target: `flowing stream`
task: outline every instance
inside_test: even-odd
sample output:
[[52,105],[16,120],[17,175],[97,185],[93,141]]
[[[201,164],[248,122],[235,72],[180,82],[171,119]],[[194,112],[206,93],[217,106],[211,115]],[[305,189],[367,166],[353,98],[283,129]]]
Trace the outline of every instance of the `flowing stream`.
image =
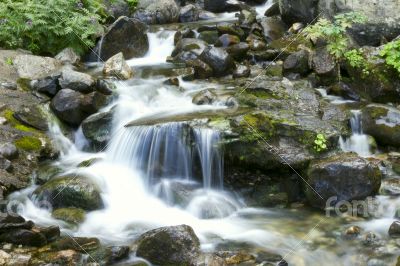
[[[149,33],[150,49],[146,57],[129,60],[128,64],[135,69],[136,75],[133,79],[122,82],[116,82],[118,99],[105,109],[115,108],[112,137],[106,149],[97,153],[84,153],[85,140],[80,131],[76,132],[74,144],[63,135],[57,124],[52,125],[52,133],[63,151],[59,164],[68,173],[81,173],[89,177],[100,186],[105,209],[89,212],[83,224],[76,228],[70,228],[62,222],[51,217],[51,213],[45,209],[37,207],[29,197],[35,186],[21,192],[14,193],[11,197],[26,202],[20,212],[24,217],[44,225],[60,225],[63,231],[76,236],[99,237],[104,243],[121,244],[132,243],[139,235],[147,230],[167,225],[187,224],[193,227],[201,242],[203,251],[212,250],[216,244],[228,240],[250,242],[278,253],[292,265],[365,265],[352,246],[343,242],[333,243],[348,224],[346,219],[338,217],[327,218],[322,214],[318,214],[305,208],[293,209],[260,209],[248,208],[237,195],[224,189],[223,184],[223,151],[219,149],[220,132],[200,126],[195,123],[179,122],[159,123],[152,125],[125,127],[129,122],[149,117],[172,117],[194,112],[218,112],[225,108],[219,104],[199,106],[192,103],[192,94],[208,87],[223,89],[222,85],[199,82],[187,82],[180,80],[182,91],[163,83],[166,77],[163,70],[175,67],[164,62],[174,48],[173,41],[174,31],[161,29]],[[353,150],[365,155],[369,152],[364,141],[357,111],[352,120],[353,137],[349,141],[343,141],[343,149]],[[76,168],[80,162],[93,158],[100,158],[95,163],[85,168]],[[263,14],[266,6],[256,9]],[[149,67],[155,71],[145,75]]]

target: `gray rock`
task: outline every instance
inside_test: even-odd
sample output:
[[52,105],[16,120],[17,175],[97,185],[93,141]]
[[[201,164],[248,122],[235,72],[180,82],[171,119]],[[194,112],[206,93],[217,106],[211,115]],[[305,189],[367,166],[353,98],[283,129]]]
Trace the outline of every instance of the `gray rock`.
[[107,14],[113,18],[113,20],[115,20],[122,16],[124,16],[129,17],[131,14],[131,9],[127,1],[123,0],[105,0],[104,3],[106,11]]
[[235,36],[235,35],[224,34],[220,36],[215,44],[215,47],[227,47],[233,45],[238,44],[240,41],[239,37]]
[[79,126],[80,124],[88,115],[82,108],[82,103],[84,95],[79,92],[69,89],[61,89],[57,94],[52,100],[50,106],[51,108],[58,118],[67,123],[74,126]]
[[285,60],[283,65],[283,69],[285,74],[292,73],[297,73],[302,75],[306,75],[310,72],[309,61],[309,52],[305,50],[301,50],[299,51],[289,55]]
[[236,69],[234,70],[233,75],[234,78],[238,78],[249,77],[251,73],[251,71],[249,67],[245,65],[238,65]]
[[260,22],[261,26],[262,26],[264,39],[268,42],[279,39],[284,35],[286,28],[286,26],[279,17],[269,17],[265,18],[262,18]]
[[226,48],[226,51],[235,59],[239,61],[243,60],[247,55],[248,50],[249,52],[250,47],[247,43],[243,42],[241,42],[236,44],[235,44]]
[[182,38],[176,45],[171,55],[172,56],[174,57],[183,52],[191,52],[196,55],[200,55],[204,50],[207,46],[207,43],[201,40],[196,39],[192,38]]
[[111,137],[112,122],[113,114],[112,110],[107,112],[104,112],[91,115],[82,122],[82,131],[86,138],[93,142],[96,146],[103,147],[107,144]]
[[115,92],[116,88],[115,84],[112,81],[104,79],[99,79],[97,80],[96,89],[97,91],[105,95],[111,95]]
[[31,230],[23,229],[16,229],[18,230],[14,230],[0,234],[0,242],[10,243],[18,245],[29,246],[39,247],[43,246],[47,244],[47,240],[46,238],[42,233]]
[[11,172],[13,168],[11,163],[12,162],[0,155],[0,169],[4,170],[8,172]]
[[200,10],[199,15],[199,20],[209,20],[217,18],[217,15],[212,12],[207,11],[203,10]]
[[23,124],[30,127],[43,131],[47,131],[48,129],[48,124],[47,119],[43,112],[38,106],[33,105],[31,106],[25,106],[20,110],[14,113],[13,115],[15,119],[16,119]]
[[179,21],[182,22],[193,22],[198,20],[199,18],[199,12],[198,8],[194,5],[192,3],[181,8],[179,17]]
[[215,30],[211,30],[209,31],[203,31],[199,34],[198,38],[208,43],[209,44],[215,44],[217,41],[219,36],[217,31]]
[[138,241],[137,256],[141,257],[149,261],[153,264],[162,265],[194,265],[200,253],[200,243],[192,228],[186,225],[179,225],[177,226],[163,227],[146,232],[140,237]]
[[87,93],[93,91],[94,87],[95,81],[90,75],[72,70],[73,69],[66,69],[64,70],[63,70],[60,78],[59,79],[59,83],[62,89],[69,89],[84,93]]
[[119,79],[124,80],[130,79],[133,75],[133,71],[132,70],[126,62],[123,56],[123,53],[118,53],[110,58],[105,62],[103,70],[103,74],[107,76],[113,76]]
[[20,54],[22,55],[17,55],[13,61],[13,65],[17,71],[19,79],[20,78],[31,80],[35,80],[44,78],[50,76],[59,74],[61,72],[62,64],[59,60],[47,57],[43,57],[25,54]]
[[281,16],[284,22],[290,25],[296,22],[301,22],[307,24],[312,22],[317,15],[318,1],[312,0],[279,0],[279,7]]
[[194,96],[192,102],[197,105],[207,105],[211,104],[216,101],[217,97],[217,95],[213,92],[209,90],[205,90],[200,92]]
[[[140,57],[144,56],[147,52],[149,48],[149,43],[147,33],[147,26],[138,20],[126,17],[120,17],[109,27],[103,37],[97,45],[96,50],[102,61],[106,61],[111,57],[120,52],[123,52],[124,58],[129,59],[135,57]],[[97,55],[95,59],[97,61]]]
[[187,63],[187,65],[193,67],[194,71],[194,77],[197,79],[205,79],[210,77],[213,75],[213,71],[211,67],[202,61],[198,59],[194,59],[196,60],[189,60]]
[[266,10],[264,15],[268,17],[270,17],[280,15],[279,2],[280,1],[276,1]]
[[214,73],[214,75],[218,77],[228,75],[226,74],[231,74],[235,68],[235,64],[233,59],[224,49],[215,47],[207,47],[200,56],[199,59],[200,59],[207,64],[213,69]]
[[337,71],[336,64],[334,59],[329,53],[325,47],[320,47],[315,50],[312,54],[311,61],[311,66],[316,74],[323,77],[334,77],[337,75]]
[[80,56],[76,54],[74,50],[71,48],[66,48],[63,50],[55,56],[55,58],[65,64],[69,64],[74,65],[78,64],[80,61]]
[[48,95],[51,97],[55,96],[57,93],[61,88],[58,80],[60,77],[60,75],[56,75],[52,76],[49,76],[42,79],[32,81],[31,83],[31,87],[32,89],[37,91]]
[[0,155],[9,160],[12,160],[18,158],[19,154],[18,150],[15,145],[14,145],[10,143],[0,144]]
[[389,236],[392,238],[400,238],[400,221],[396,221],[392,223],[388,231]]
[[139,20],[147,24],[165,24],[178,22],[180,13],[179,5],[178,7],[177,3],[173,0],[143,0],[139,2],[136,12],[132,15]]

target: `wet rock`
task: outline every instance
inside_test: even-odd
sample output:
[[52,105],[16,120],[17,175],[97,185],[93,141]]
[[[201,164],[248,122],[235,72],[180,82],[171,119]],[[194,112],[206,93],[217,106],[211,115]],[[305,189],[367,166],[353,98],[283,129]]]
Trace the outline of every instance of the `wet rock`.
[[91,253],[91,257],[96,261],[102,264],[108,265],[112,265],[120,261],[128,258],[130,250],[128,246],[112,246],[110,247],[106,247],[98,249]]
[[208,43],[209,44],[215,44],[218,40],[218,36],[219,36],[217,31],[212,30],[210,31],[203,31],[199,34],[198,39],[202,40]]
[[47,131],[48,130],[48,126],[47,119],[43,113],[43,111],[37,106],[33,105],[31,106],[26,106],[21,109],[13,114],[14,118],[16,119],[24,125],[43,131]]
[[361,200],[378,192],[381,182],[382,174],[377,165],[352,153],[348,153],[312,162],[307,173],[309,186],[306,187],[306,195],[308,200],[313,207],[324,208],[332,206],[340,201],[344,201]]
[[211,104],[216,101],[217,97],[217,95],[213,92],[209,90],[205,90],[200,92],[194,96],[192,102],[197,105],[207,105]]
[[63,265],[78,265],[82,262],[83,258],[82,254],[71,249],[65,249],[67,250],[55,251],[48,251],[38,252],[37,256],[36,256],[28,262],[32,265],[46,265],[50,264]]
[[183,52],[192,52],[196,55],[200,55],[204,50],[207,46],[207,43],[201,40],[196,39],[192,38],[184,38],[178,42],[171,55],[174,57]]
[[60,78],[60,75],[55,75],[53,76],[49,76],[42,79],[32,81],[31,84],[31,88],[36,91],[49,95],[51,97],[55,96],[57,92],[61,89],[58,79]]
[[263,51],[265,50],[267,46],[264,40],[257,36],[251,35],[250,35],[246,38],[246,42],[250,45],[249,46],[252,51]]
[[316,74],[324,78],[328,78],[332,79],[336,77],[337,73],[337,71],[336,64],[334,59],[324,47],[320,47],[315,50],[311,56],[311,66]]
[[78,176],[66,176],[52,179],[38,188],[33,192],[33,196],[42,201],[47,201],[55,208],[64,208],[71,207],[80,208],[88,211],[102,208],[103,205],[98,186],[85,177],[76,175]]
[[47,57],[43,57],[25,54],[15,56],[13,61],[13,65],[17,72],[19,78],[31,80],[36,80],[44,78],[50,76],[59,74],[61,70],[62,64],[61,62],[55,59]]
[[114,83],[111,81],[103,79],[98,79],[96,85],[96,90],[101,93],[105,95],[111,95],[116,91],[116,87]]
[[0,242],[12,243],[13,244],[28,246],[40,247],[45,245],[47,244],[47,240],[45,236],[41,233],[30,230],[24,229],[16,229],[18,230],[14,230],[0,234]]
[[289,55],[285,60],[283,65],[283,69],[285,74],[293,73],[297,73],[302,75],[306,75],[310,72],[309,61],[309,55],[308,51],[304,50],[301,50],[297,52]]
[[147,52],[149,48],[149,44],[148,37],[146,33],[147,29],[145,25],[141,22],[137,20],[126,17],[120,17],[108,28],[102,39],[98,44],[97,48],[98,53],[101,57],[101,60],[105,61],[117,53],[122,52],[124,56],[124,58],[129,59],[135,57],[140,57],[144,56]]
[[169,85],[171,86],[175,86],[179,87],[180,84],[179,79],[175,77],[176,78],[170,78],[164,81],[163,84]]
[[312,22],[317,15],[317,1],[311,0],[279,0],[279,7],[281,16],[284,22],[290,25],[296,22],[301,22],[307,24]]
[[59,251],[64,250],[69,250],[67,249],[73,250],[79,252],[86,253],[97,249],[100,248],[100,242],[97,238],[77,237],[71,237],[67,236],[69,237],[64,237],[51,244],[52,251],[53,250]]
[[390,152],[388,155],[388,160],[392,165],[392,169],[395,173],[400,174],[400,153],[396,152]]
[[280,15],[279,2],[280,1],[276,1],[266,10],[264,15],[268,17],[270,17]]
[[85,95],[84,96],[81,102],[82,109],[87,115],[88,116],[97,112],[111,101],[112,97],[103,94],[99,92],[96,91]]
[[69,89],[61,89],[52,100],[50,104],[51,108],[58,118],[67,123],[74,126],[79,126],[82,121],[89,115],[82,110],[82,103],[84,95],[79,92]]
[[242,29],[238,26],[234,24],[225,22],[224,22],[217,24],[217,28],[218,32],[220,35],[227,34],[238,36],[241,40],[244,39],[245,35],[245,33],[243,29]]
[[18,158],[19,154],[19,152],[15,145],[14,145],[10,143],[6,143],[4,144],[0,144],[0,156],[1,156],[9,160],[12,160]]
[[235,44],[226,48],[226,51],[235,59],[239,61],[243,60],[247,55],[248,50],[249,52],[250,47],[247,43],[243,42],[241,42],[236,44]]
[[80,56],[76,54],[74,50],[71,48],[66,48],[63,50],[55,56],[55,58],[65,64],[69,64],[74,65],[78,64],[80,61]]
[[400,179],[398,178],[387,178],[382,180],[382,184],[380,190],[381,194],[385,195],[396,196],[400,195]]
[[240,40],[237,36],[234,35],[224,34],[220,36],[215,44],[216,47],[227,47],[232,45],[237,44],[241,41]]
[[344,98],[345,99],[353,100],[355,101],[359,101],[360,99],[360,97],[356,91],[352,89],[349,85],[344,82],[341,81],[337,83],[328,88],[328,94],[336,95]]
[[198,8],[194,5],[193,4],[189,4],[181,8],[179,17],[179,21],[182,22],[193,22],[198,20],[199,18],[199,12]]
[[388,231],[389,236],[392,238],[400,238],[400,221],[396,221],[392,223]]
[[193,67],[194,71],[194,77],[197,79],[206,79],[212,76],[213,74],[213,70],[209,65],[198,59],[194,59],[196,60],[189,60],[187,63],[187,65]]
[[105,62],[103,70],[103,74],[107,76],[113,76],[119,79],[124,80],[130,79],[133,75],[133,71],[132,70],[126,62],[124,58],[123,53],[118,53],[110,58]]
[[196,38],[196,33],[192,30],[188,28],[182,30],[180,30],[175,33],[174,38],[174,45],[176,46],[179,41],[186,38]]
[[251,72],[250,68],[248,66],[244,65],[238,65],[234,71],[233,74],[233,78],[238,78],[249,77]]
[[103,147],[107,144],[111,137],[112,121],[113,115],[113,111],[109,110],[111,111],[99,113],[90,116],[83,121],[81,125],[83,134],[87,139],[91,141],[98,147]]
[[71,69],[65,69],[62,73],[60,78],[59,79],[59,83],[62,89],[69,89],[83,93],[88,93],[92,91],[95,84],[95,80],[89,75],[84,73],[78,72]]
[[286,29],[286,28],[285,24],[281,21],[279,17],[268,17],[266,18],[262,18],[260,23],[262,27],[264,39],[268,42],[279,39],[283,36]]
[[230,11],[236,11],[240,8],[237,6],[236,7],[234,6],[229,4],[229,0],[204,0],[204,8],[205,10],[218,13]]
[[192,228],[186,225],[180,225],[178,226],[164,227],[152,230],[145,233],[140,237],[138,241],[137,256],[142,257],[154,264],[163,265],[194,265],[196,260],[200,253],[200,243]]
[[131,14],[131,9],[128,3],[124,0],[105,0],[104,3],[106,11],[106,12],[111,18],[112,22],[122,16],[127,16],[128,18]]
[[61,208],[54,210],[52,213],[52,217],[72,224],[77,225],[83,222],[85,219],[86,214],[84,210],[77,208]]
[[199,15],[199,20],[209,20],[217,18],[217,15],[212,12],[207,11],[203,10],[200,10]]
[[35,224],[31,221],[27,221],[22,217],[14,213],[15,214],[5,214],[1,217],[0,218],[0,234],[4,233],[9,232],[16,229],[24,229],[31,230],[34,225]]
[[174,23],[179,21],[180,10],[178,5],[177,5],[176,1],[172,0],[144,0],[139,2],[137,9],[133,16],[139,20],[147,24],[163,24]]
[[58,165],[50,163],[45,163],[40,165],[36,173],[36,177],[35,182],[36,184],[41,185],[48,181],[50,179],[61,173],[62,173],[63,169],[58,166]]
[[374,137],[379,144],[400,147],[400,111],[396,108],[387,105],[375,104],[370,104],[362,109],[362,117],[363,129],[365,133],[370,135]]
[[353,238],[359,236],[361,232],[361,228],[358,226],[352,226],[348,228],[347,228],[344,233],[346,237]]
[[250,28],[252,24],[257,22],[257,14],[254,9],[242,9],[239,14],[239,24],[245,27],[249,27]]
[[60,228],[57,226],[50,226],[48,227],[35,227],[31,230],[37,232],[38,232],[42,234],[46,237],[47,242],[49,243],[54,241],[60,237]]
[[304,24],[302,23],[295,23],[289,28],[288,32],[293,34],[297,34],[304,29]]
[[232,73],[232,72],[235,68],[235,64],[232,57],[224,50],[222,48],[212,47],[207,47],[200,56],[199,58],[213,69],[214,73],[214,75],[218,77],[227,75],[228,74]]

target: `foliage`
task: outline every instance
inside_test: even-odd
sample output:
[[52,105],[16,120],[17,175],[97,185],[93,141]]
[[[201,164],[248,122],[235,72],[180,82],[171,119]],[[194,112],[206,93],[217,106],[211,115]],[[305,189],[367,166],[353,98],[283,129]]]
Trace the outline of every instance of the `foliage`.
[[15,146],[26,151],[36,151],[40,150],[42,146],[42,142],[38,138],[30,136],[25,136],[15,141],[15,143],[13,144],[17,145]]
[[342,59],[349,48],[349,41],[346,35],[346,30],[351,27],[355,23],[362,23],[366,21],[366,18],[362,14],[355,12],[350,12],[335,16],[332,22],[326,18],[319,19],[317,23],[306,28],[304,31],[308,39],[312,40],[316,40],[321,39],[327,42],[327,48],[330,54],[337,60]]
[[399,72],[400,72],[400,40],[397,40],[390,42],[385,45],[380,53],[380,56],[384,58],[386,62],[386,64],[394,68]]
[[12,58],[6,58],[5,63],[8,65],[12,66],[14,64]]
[[363,73],[363,75],[367,75],[371,73],[370,72],[367,60],[364,58],[362,49],[353,49],[346,52],[345,52],[344,56],[346,60],[350,65],[351,67],[356,68],[362,69]]
[[327,144],[326,146],[327,141],[324,135],[322,134],[317,134],[316,139],[314,141],[314,150],[318,152],[321,152],[326,150],[327,148]]
[[100,14],[104,11],[102,3],[100,0],[26,0],[3,0],[0,4],[0,46],[4,48],[14,49],[19,48],[27,49],[37,54],[55,54],[66,47],[70,47],[81,54],[90,47],[94,46],[94,39],[98,36],[102,29],[100,23],[102,19]]
[[127,2],[129,6],[131,11],[134,12],[132,11],[136,10],[136,8],[139,2],[139,0],[126,0],[126,2]]

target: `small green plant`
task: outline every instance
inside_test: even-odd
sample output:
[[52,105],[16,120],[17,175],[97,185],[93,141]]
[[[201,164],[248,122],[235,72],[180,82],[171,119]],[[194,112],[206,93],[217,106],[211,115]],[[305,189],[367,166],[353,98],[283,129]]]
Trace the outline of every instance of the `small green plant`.
[[8,65],[12,66],[13,65],[13,61],[12,58],[6,58],[5,63]]
[[384,45],[384,46],[380,53],[380,56],[385,59],[387,65],[391,66],[395,69],[400,73],[400,40],[395,40]]
[[130,8],[131,12],[135,11],[139,2],[139,0],[126,0],[126,1],[128,4]]
[[351,67],[356,68],[362,69],[363,75],[367,75],[370,74],[369,66],[367,60],[364,58],[363,51],[362,49],[353,49],[344,53],[344,56],[346,60],[350,65]]
[[326,150],[327,148],[327,141],[324,135],[322,134],[317,134],[316,139],[314,141],[314,150],[317,152],[321,152]]
[[0,3],[0,47],[12,49],[20,48],[27,49],[37,54],[55,54],[66,47],[70,47],[79,53],[83,53],[90,47],[94,46],[95,38],[101,33],[102,29],[100,23],[102,20],[100,13],[104,11],[101,0],[2,0]]

